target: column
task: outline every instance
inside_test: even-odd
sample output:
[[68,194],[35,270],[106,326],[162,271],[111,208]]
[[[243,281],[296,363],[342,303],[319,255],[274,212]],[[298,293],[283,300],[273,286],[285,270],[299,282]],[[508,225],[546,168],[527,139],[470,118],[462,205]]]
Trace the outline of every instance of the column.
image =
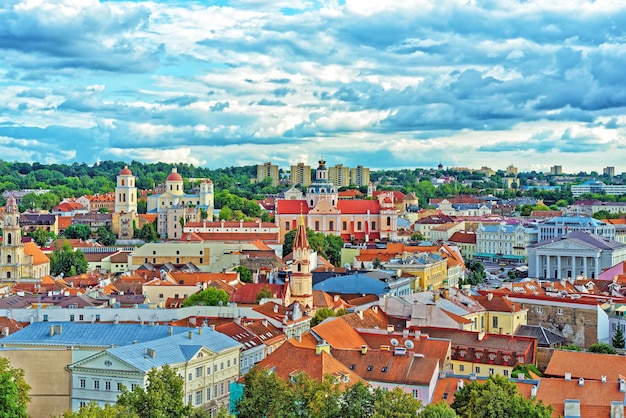
[[558,257],[557,255],[557,279],[559,279],[559,281],[562,277],[562,271],[561,258],[563,258],[559,255]]
[[595,261],[595,275],[594,279],[597,279],[599,275],[599,263],[600,255],[598,254],[596,254]]
[[587,256],[583,257],[583,270],[585,278],[588,278],[587,263]]
[[572,268],[572,278],[575,279],[577,275],[576,268],[576,264],[575,262],[576,258],[575,256],[571,256]]
[[546,277],[544,278],[551,278],[550,265],[550,255],[546,255]]
[[539,255],[540,254],[536,254],[535,267],[536,265],[536,272],[535,277],[541,277],[540,272],[542,272],[542,267],[543,267],[540,261],[541,259]]

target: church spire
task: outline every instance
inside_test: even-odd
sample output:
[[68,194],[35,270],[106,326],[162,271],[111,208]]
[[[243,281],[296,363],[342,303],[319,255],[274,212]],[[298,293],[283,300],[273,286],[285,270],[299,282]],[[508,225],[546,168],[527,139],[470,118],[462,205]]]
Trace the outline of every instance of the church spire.
[[294,252],[298,249],[309,249],[310,247],[308,240],[306,228],[303,215],[301,213],[300,215],[292,249]]

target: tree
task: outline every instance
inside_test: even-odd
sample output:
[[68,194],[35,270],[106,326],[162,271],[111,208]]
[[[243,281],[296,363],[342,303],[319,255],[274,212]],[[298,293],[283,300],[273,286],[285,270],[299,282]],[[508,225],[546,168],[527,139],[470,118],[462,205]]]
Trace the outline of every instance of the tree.
[[335,312],[330,308],[326,307],[324,307],[317,310],[314,316],[311,320],[310,326],[313,327],[324,321],[326,318],[335,316]]
[[110,246],[115,245],[116,241],[116,236],[109,228],[102,226],[98,228],[97,233],[97,237],[98,235],[97,241],[104,246]]
[[598,342],[589,346],[588,351],[592,353],[612,354],[616,354],[616,352],[614,348],[610,345],[606,343]]
[[259,304],[261,300],[271,298],[274,296],[270,289],[267,287],[263,287],[257,294],[255,300],[255,304]]
[[46,245],[49,239],[54,237],[54,233],[52,232],[47,231],[40,227],[39,227],[34,231],[27,234],[32,237],[36,244],[41,247]]
[[456,412],[444,401],[434,404],[430,404],[425,407],[419,414],[419,418],[456,418],[457,416]]
[[361,381],[360,381],[348,387],[343,393],[339,416],[347,418],[359,418],[372,416],[374,412],[374,404],[373,393],[367,385]]
[[0,418],[25,418],[28,416],[27,411],[27,405],[30,400],[28,393],[31,387],[26,382],[24,376],[24,370],[20,368],[16,368],[12,367],[8,359],[0,356]]
[[208,288],[190,296],[184,300],[182,305],[185,307],[199,305],[207,306],[211,306],[226,305],[229,301],[229,295],[222,289],[218,289],[214,287],[208,287]]
[[579,346],[573,343],[571,343],[567,345],[561,347],[561,349],[565,350],[576,351],[582,351],[582,348]]
[[237,416],[241,418],[274,417],[285,417],[292,416],[289,412],[293,410],[292,394],[288,385],[275,374],[261,368],[255,367],[244,376],[244,388],[242,396],[236,405]]
[[375,269],[380,269],[382,266],[382,264],[379,258],[377,257],[376,256],[372,263],[372,267]]
[[223,220],[228,221],[232,219],[233,215],[233,211],[228,207],[224,207],[220,209],[219,214],[219,220]]
[[69,277],[85,273],[88,268],[88,263],[84,254],[80,251],[73,250],[69,243],[66,240],[61,246],[57,246],[51,254],[50,257],[50,274],[54,276],[62,275],[66,277]]
[[505,377],[500,375],[490,375],[486,381],[474,381],[465,385],[456,392],[454,400],[451,405],[459,417],[486,418],[515,418],[519,417],[550,418],[553,411],[552,407],[544,405],[541,401],[537,402],[526,398],[519,392],[516,385]]
[[511,377],[516,378],[521,374],[527,377],[531,377],[531,373],[541,378],[542,374],[537,367],[532,364],[517,364],[511,373]]
[[253,281],[253,276],[251,270],[246,266],[240,265],[234,268],[234,270],[238,272],[239,272],[240,280],[241,281],[245,283],[252,283]]
[[421,401],[417,400],[410,394],[398,387],[396,387],[392,390],[386,392],[379,388],[375,389],[373,394],[374,400],[374,412],[373,417],[376,418],[398,417],[405,418],[411,418],[416,417],[418,411],[422,405]]
[[127,408],[116,404],[112,405],[107,404],[103,407],[92,400],[85,405],[80,407],[78,411],[67,410],[59,418],[136,418],[139,416]]
[[92,233],[91,229],[88,225],[82,224],[72,225],[66,228],[63,235],[69,239],[81,239],[85,241],[90,238]]
[[127,408],[139,418],[176,418],[188,416],[192,409],[190,405],[185,405],[183,399],[183,380],[170,366],[166,365],[159,369],[153,369],[148,373],[147,386],[145,389],[138,385],[132,392],[123,387],[117,401],[117,405]]
[[155,227],[153,223],[145,223],[142,228],[138,232],[136,235],[137,237],[138,238],[145,242],[152,242],[156,241],[158,237],[156,231]]
[[621,325],[618,325],[615,332],[612,341],[613,348],[614,347],[618,349],[623,349],[625,346],[625,342],[624,333],[622,329]]

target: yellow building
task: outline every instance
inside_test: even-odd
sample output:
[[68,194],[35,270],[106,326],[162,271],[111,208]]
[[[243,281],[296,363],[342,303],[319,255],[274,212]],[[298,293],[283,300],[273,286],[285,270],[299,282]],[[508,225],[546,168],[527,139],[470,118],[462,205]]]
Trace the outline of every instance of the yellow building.
[[425,290],[432,290],[442,288],[447,285],[447,260],[440,255],[422,252],[423,253],[405,253],[400,260],[393,260],[388,263],[383,264],[384,269],[395,270],[417,277],[412,284],[412,291],[417,292]]
[[300,185],[303,187],[309,186],[311,183],[311,166],[305,164],[301,162],[296,165],[292,165],[290,169],[290,181],[292,185]]
[[280,178],[279,175],[279,169],[278,165],[274,165],[270,162],[266,162],[261,165],[257,165],[257,174],[256,178],[257,182],[263,182],[267,177],[271,178],[273,186],[278,186]]
[[350,167],[345,167],[341,164],[337,164],[334,166],[328,168],[328,180],[332,183],[337,187],[344,187],[350,185]]
[[370,184],[370,169],[359,165],[355,168],[350,168],[350,180],[351,184],[361,187],[362,186],[366,186]]

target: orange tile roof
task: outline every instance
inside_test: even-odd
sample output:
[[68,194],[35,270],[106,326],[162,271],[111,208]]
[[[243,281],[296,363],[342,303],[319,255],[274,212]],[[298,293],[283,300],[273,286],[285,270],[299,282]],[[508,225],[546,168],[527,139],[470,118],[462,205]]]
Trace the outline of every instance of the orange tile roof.
[[583,378],[587,380],[601,380],[602,375],[606,376],[609,381],[613,382],[617,380],[619,375],[626,375],[626,357],[615,355],[584,352],[579,352],[564,350],[555,350],[547,365],[544,375],[552,377],[564,377],[566,372],[571,373],[572,378]]
[[317,381],[321,381],[326,374],[335,375],[341,374],[349,377],[349,385],[363,380],[356,373],[352,371],[332,355],[323,350],[317,355],[315,349],[300,347],[292,344],[291,340],[286,342],[255,366],[264,369],[271,369],[274,373],[285,381],[289,381],[293,375],[294,376],[301,372],[304,372]]
[[564,408],[565,400],[576,400],[580,401],[580,411],[582,417],[607,417],[611,416],[611,401],[619,402],[623,411],[624,392],[619,392],[619,383],[615,380],[609,380],[605,382],[595,380],[587,380],[579,381],[579,379],[566,380],[559,378],[542,378],[538,386],[537,395],[537,399],[542,401],[547,405],[552,405],[555,410],[553,416],[556,417],[564,416]]
[[311,332],[327,342],[334,348],[349,348],[360,349],[366,342],[353,327],[349,325],[344,321],[339,320],[335,319],[327,320],[311,329]]
[[58,216],[57,219],[57,225],[59,230],[64,230],[70,226],[72,222],[72,218],[70,217]]
[[25,242],[24,245],[24,253],[29,256],[31,256],[33,261],[33,265],[40,265],[45,264],[50,262],[49,258],[48,258],[34,242]]

